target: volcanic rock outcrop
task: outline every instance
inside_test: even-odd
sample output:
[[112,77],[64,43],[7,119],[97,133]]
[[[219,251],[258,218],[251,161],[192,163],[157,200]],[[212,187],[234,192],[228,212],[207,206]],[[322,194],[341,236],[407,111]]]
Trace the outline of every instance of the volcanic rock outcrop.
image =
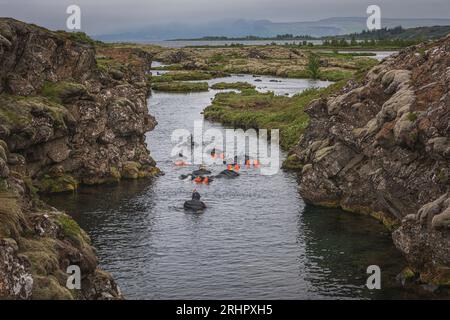
[[300,166],[300,193],[307,203],[343,208],[347,210],[371,215],[383,221],[393,232],[394,243],[405,255],[418,281],[445,286],[450,285],[450,92],[450,36],[437,41],[425,43],[405,49],[373,68],[361,79],[351,81],[337,94],[314,101],[305,110],[310,117],[310,123],[299,143],[291,152],[291,157],[296,157]]
[[[83,34],[77,33],[54,32],[11,19],[0,19],[0,298],[17,299],[121,299],[122,295],[111,275],[99,269],[95,252],[86,233],[69,216],[41,202],[36,192],[57,192],[75,190],[79,184],[93,184],[115,182],[123,178],[151,177],[159,173],[145,145],[145,133],[153,129],[157,122],[148,113],[146,101],[149,91],[146,75],[151,63],[151,56],[142,50],[130,48],[121,48],[95,43]],[[68,266],[76,266],[80,269],[81,289],[71,289],[66,282],[71,280]]]
[[0,138],[7,142],[11,154],[9,166],[15,171],[26,171],[41,191],[55,192],[75,189],[79,183],[94,184],[115,181],[121,178],[133,178],[154,175],[157,171],[146,147],[144,134],[154,128],[156,120],[148,114],[146,99],[149,93],[146,75],[151,63],[151,57],[143,51],[135,49],[121,49],[99,46],[96,59],[96,49],[91,43],[79,41],[76,34],[50,31],[10,19],[0,19]]

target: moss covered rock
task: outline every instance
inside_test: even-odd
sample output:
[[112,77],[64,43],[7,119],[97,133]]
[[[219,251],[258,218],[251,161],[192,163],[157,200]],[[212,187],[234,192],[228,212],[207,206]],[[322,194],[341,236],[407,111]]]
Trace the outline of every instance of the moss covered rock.
[[71,191],[75,191],[78,187],[78,182],[75,178],[67,174],[63,174],[58,176],[44,175],[42,178],[35,182],[35,186],[38,188],[39,192],[46,193],[55,193]]

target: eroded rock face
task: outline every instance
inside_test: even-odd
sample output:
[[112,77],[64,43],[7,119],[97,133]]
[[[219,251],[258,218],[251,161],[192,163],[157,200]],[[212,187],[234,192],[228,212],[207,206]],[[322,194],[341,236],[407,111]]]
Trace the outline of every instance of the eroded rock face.
[[[150,91],[146,81],[146,72],[151,64],[151,56],[141,50],[129,49],[102,48],[105,64],[96,63],[96,49],[90,43],[81,43],[71,34],[51,31],[11,19],[0,19],[0,299],[122,299],[122,294],[110,274],[99,269],[95,252],[86,233],[67,215],[43,204],[37,197],[35,187],[44,192],[57,192],[75,190],[79,184],[94,184],[115,181],[125,178],[153,177],[159,172],[146,147],[144,134],[154,128],[156,120],[148,114],[146,99]],[[66,284],[68,278],[67,267],[77,265],[81,272],[81,290],[69,290]]]
[[[142,50],[134,49],[94,48],[91,44],[76,42],[69,34],[51,31],[11,19],[0,19],[0,139],[6,141],[11,152],[24,156],[27,174],[31,176],[37,187],[44,192],[55,192],[72,190],[80,184],[95,184],[120,180],[124,171],[124,164],[131,161],[138,163],[141,172],[138,177],[149,176],[157,171],[146,147],[144,134],[154,128],[156,121],[148,112],[146,100],[150,90],[146,82],[146,74],[151,64],[151,56]],[[102,51],[106,64],[96,65],[96,51]],[[19,171],[16,163],[10,162],[10,168]]]
[[[0,177],[0,299],[122,299],[122,294],[111,275],[99,269],[94,249],[90,243],[90,239],[74,220],[67,215],[39,202],[28,184],[16,175],[7,174]],[[76,265],[80,268],[81,284],[81,289],[69,290],[67,283],[70,274],[67,267]],[[1,147],[7,158],[13,156],[7,148]],[[0,139],[0,145],[4,145],[4,141]]]
[[449,236],[450,230],[450,138],[450,37],[432,43],[428,43],[406,49],[370,70],[361,83],[350,81],[339,94],[315,101],[306,108],[311,120],[308,128],[291,155],[295,155],[302,166],[300,176],[300,193],[307,202],[314,204],[341,207],[347,210],[369,214],[381,219],[392,229],[402,224],[394,233],[394,242],[417,271],[427,275],[424,279],[435,279],[432,274],[439,273],[440,284],[445,283],[443,274],[450,275],[442,270],[450,266]]

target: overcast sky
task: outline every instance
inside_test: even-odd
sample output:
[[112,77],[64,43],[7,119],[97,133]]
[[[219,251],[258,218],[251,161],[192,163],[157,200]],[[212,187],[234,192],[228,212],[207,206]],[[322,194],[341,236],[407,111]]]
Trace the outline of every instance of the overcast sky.
[[275,22],[308,21],[331,17],[365,16],[366,7],[370,4],[378,4],[382,10],[382,17],[399,18],[450,18],[450,0],[379,0],[375,1],[359,0],[215,0],[65,0],[0,0],[0,16],[14,18],[34,23],[53,29],[65,29],[65,23],[67,16],[65,12],[68,5],[73,4],[79,5],[82,10],[82,30],[90,34],[99,34],[120,32],[157,23],[186,22],[197,23],[230,18],[261,19],[267,19]]

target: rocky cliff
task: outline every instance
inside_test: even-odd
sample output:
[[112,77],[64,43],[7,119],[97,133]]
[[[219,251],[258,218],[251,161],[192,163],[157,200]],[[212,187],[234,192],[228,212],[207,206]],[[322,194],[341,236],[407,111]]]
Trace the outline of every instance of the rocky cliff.
[[10,19],[1,19],[0,24],[0,139],[6,141],[12,154],[9,163],[13,170],[27,173],[42,192],[55,192],[75,189],[79,183],[92,184],[115,181],[121,178],[132,178],[154,175],[157,171],[146,147],[144,134],[154,128],[156,120],[148,114],[146,101],[149,91],[146,81],[145,73],[150,66],[151,57],[144,52],[136,49],[100,47],[97,51],[92,44],[80,42],[76,34],[56,33]]
[[[37,196],[37,192],[57,192],[75,190],[79,184],[91,184],[115,182],[123,178],[151,177],[159,172],[146,147],[144,134],[154,128],[156,120],[148,114],[146,101],[149,91],[146,76],[152,58],[142,50],[95,44],[83,34],[55,32],[11,19],[0,19],[0,297],[28,299],[112,299],[122,297],[112,277],[98,268],[95,253],[88,237],[70,217],[42,203]],[[82,279],[81,290],[69,290],[66,286],[68,265],[80,266]]]
[[391,57],[372,69],[361,79],[351,81],[337,94],[314,101],[305,110],[310,117],[310,125],[290,155],[296,157],[300,165],[300,193],[307,203],[343,208],[347,210],[371,215],[381,220],[392,230],[395,244],[405,255],[410,264],[409,277],[416,281],[450,286],[450,71],[450,36],[438,41],[411,47]]

